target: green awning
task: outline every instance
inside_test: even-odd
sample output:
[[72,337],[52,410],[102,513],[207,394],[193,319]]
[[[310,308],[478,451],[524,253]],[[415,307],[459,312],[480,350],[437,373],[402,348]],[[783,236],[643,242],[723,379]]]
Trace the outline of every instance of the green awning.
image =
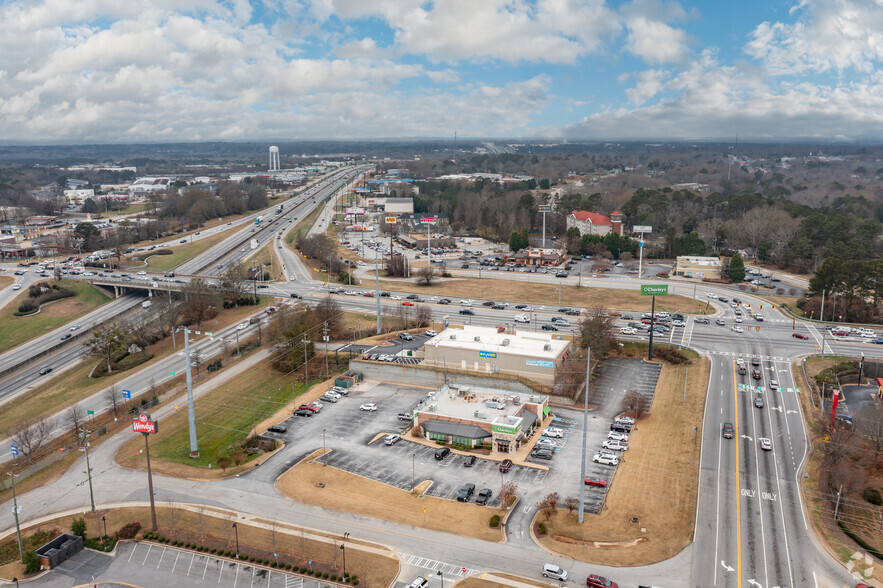
[[550,408],[548,405],[546,405],[543,410],[543,412],[544,416],[548,416],[549,413],[551,409]]

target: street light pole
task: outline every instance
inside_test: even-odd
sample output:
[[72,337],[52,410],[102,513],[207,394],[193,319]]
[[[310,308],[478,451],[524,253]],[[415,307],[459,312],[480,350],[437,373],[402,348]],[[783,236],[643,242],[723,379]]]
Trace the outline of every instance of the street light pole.
[[87,468],[87,473],[90,495],[91,511],[95,513],[95,505],[93,488],[91,476],[91,471],[88,451],[89,443],[89,438],[90,432],[87,430],[83,430],[82,436]]
[[236,553],[238,557],[240,553],[238,535],[238,530],[237,523],[233,522],[232,527],[234,530],[235,534],[236,548]]
[[341,543],[340,550],[342,551],[343,559],[343,574],[345,578],[347,576],[346,572],[345,545]]
[[104,542],[104,546],[106,552],[107,550],[107,536],[106,517],[102,516],[101,520],[104,525],[104,538],[103,536]]
[[326,429],[323,428],[322,432],[323,438],[323,467],[327,466],[327,459],[326,438]]
[[439,585],[443,588],[444,586],[444,579],[443,572],[440,570],[438,570],[437,573],[438,577],[439,575],[441,579],[441,584]]
[[23,564],[23,554],[21,537],[18,512],[19,512],[15,488],[15,473],[10,471],[8,474],[12,479],[13,507],[13,512],[16,525],[16,530],[20,559]]

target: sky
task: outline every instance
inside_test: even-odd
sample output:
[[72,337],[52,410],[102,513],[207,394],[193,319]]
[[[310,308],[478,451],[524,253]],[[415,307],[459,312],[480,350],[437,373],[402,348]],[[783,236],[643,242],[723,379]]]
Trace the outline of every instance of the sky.
[[0,0],[0,143],[103,143],[333,139],[463,138],[581,140],[883,141],[883,0],[325,0]]

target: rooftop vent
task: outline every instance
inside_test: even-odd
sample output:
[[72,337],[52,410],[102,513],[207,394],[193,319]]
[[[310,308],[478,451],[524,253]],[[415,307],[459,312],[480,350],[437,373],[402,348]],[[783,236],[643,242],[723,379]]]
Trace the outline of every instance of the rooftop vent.
[[551,345],[549,344],[544,344],[544,351],[551,351]]
[[475,342],[480,342],[480,336],[475,336],[474,339]]
[[510,340],[508,338],[504,338],[502,341],[501,345],[503,346],[507,346],[510,344]]
[[450,340],[456,340],[456,336],[455,334],[451,334],[450,336]]

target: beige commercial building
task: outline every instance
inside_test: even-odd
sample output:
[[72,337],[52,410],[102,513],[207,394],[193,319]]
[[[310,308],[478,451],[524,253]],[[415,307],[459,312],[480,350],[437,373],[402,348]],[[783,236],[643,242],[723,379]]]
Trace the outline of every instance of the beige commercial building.
[[720,279],[722,270],[721,260],[717,257],[685,256],[679,256],[676,260],[676,265],[673,273],[678,276],[702,279]]
[[556,368],[569,353],[570,341],[552,335],[546,332],[520,331],[513,333],[498,333],[495,328],[465,325],[461,328],[449,328],[426,342],[424,348],[424,365],[488,373],[502,373],[515,374],[548,386],[553,385]]

